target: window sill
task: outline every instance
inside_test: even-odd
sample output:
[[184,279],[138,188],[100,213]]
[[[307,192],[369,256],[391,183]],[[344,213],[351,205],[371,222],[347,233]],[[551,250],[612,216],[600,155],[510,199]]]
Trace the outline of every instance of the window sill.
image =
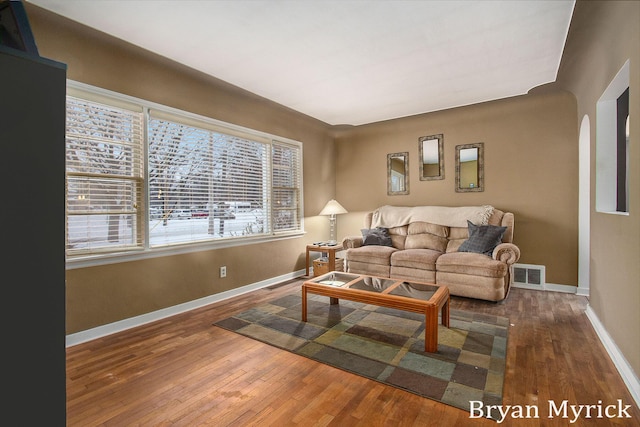
[[597,213],[608,215],[627,216],[629,216],[629,212],[611,211],[597,211]]
[[84,256],[77,256],[66,260],[66,269],[69,270],[96,266],[113,264],[181,254],[214,250],[277,241],[285,239],[299,238],[307,233],[303,231],[299,231],[285,234],[280,234],[276,236],[265,236],[253,238],[233,239],[221,241],[201,243],[184,244],[151,249],[131,251],[107,254],[91,254]]

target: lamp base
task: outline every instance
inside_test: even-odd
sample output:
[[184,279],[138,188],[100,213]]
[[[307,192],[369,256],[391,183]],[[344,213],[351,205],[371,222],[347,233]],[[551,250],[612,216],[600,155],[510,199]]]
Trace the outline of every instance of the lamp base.
[[330,218],[330,240],[325,243],[328,245],[334,245],[337,243],[336,238],[335,228],[336,222],[336,218],[335,214],[331,214],[329,220]]

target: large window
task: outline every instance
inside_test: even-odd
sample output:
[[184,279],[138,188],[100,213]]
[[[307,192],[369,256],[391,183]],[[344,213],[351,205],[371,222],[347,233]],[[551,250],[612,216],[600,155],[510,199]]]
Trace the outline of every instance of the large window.
[[66,149],[66,203],[67,219],[66,246],[68,254],[116,251],[141,247],[142,231],[139,212],[142,202],[143,176],[142,145],[142,111],[134,111],[68,96],[67,102]]
[[102,254],[109,255],[131,252],[154,252],[172,247],[206,243],[241,242],[302,232],[301,176],[301,143],[219,122],[211,119],[102,91],[95,93],[83,85],[70,84],[67,111],[67,258],[75,259]]

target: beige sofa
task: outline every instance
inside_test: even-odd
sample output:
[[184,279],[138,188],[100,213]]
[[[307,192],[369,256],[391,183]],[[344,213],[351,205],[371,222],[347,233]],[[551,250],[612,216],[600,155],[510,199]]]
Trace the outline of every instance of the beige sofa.
[[[363,236],[346,237],[342,243],[345,250],[345,271],[355,273],[448,285],[452,295],[494,301],[500,301],[507,297],[513,278],[513,264],[520,258],[520,249],[513,243],[514,215],[488,206],[453,207],[433,206],[405,207],[384,206],[365,215],[363,232],[370,230],[387,230],[389,239],[382,243],[364,244]],[[475,248],[469,249],[477,239],[480,230],[493,233],[497,238],[496,246],[491,252],[481,253]],[[473,225],[473,239],[469,239],[469,230]],[[502,238],[498,237],[503,230]]]

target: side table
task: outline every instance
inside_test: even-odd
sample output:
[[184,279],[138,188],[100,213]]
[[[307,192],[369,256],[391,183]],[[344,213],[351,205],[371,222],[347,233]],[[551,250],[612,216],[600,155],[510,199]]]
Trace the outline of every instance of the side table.
[[320,244],[316,245],[312,244],[306,245],[306,276],[308,277],[310,273],[310,252],[320,252],[328,254],[328,267],[329,271],[334,271],[335,269],[336,253],[345,250],[341,245],[328,246]]

